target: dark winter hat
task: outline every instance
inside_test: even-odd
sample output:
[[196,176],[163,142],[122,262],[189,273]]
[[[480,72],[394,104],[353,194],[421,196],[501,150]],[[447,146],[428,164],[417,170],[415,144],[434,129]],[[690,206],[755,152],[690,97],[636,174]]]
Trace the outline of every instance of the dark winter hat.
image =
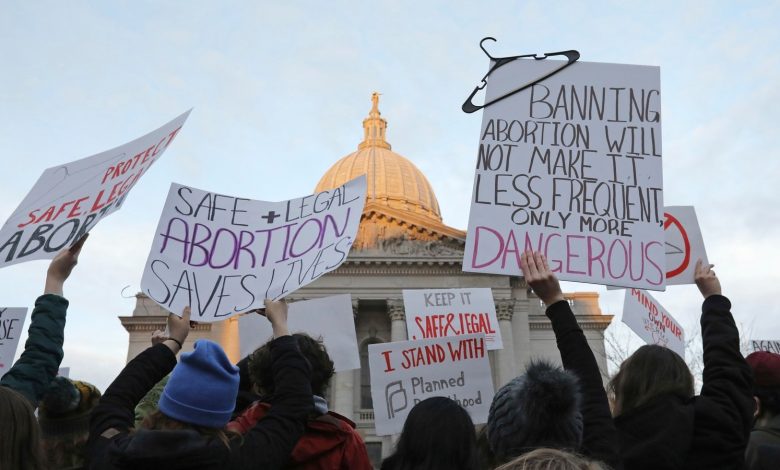
[[780,355],[764,351],[752,353],[745,358],[753,371],[755,382],[755,386],[763,388],[776,389],[780,389]]
[[71,380],[65,377],[57,376],[51,383],[39,405],[38,418],[43,437],[59,436],[69,434],[86,434],[89,430],[89,416],[92,409],[99,401],[101,394],[99,390],[91,384],[85,382]]
[[506,384],[495,395],[490,408],[486,429],[489,445],[498,459],[503,460],[520,455],[528,451],[541,447],[578,450],[582,442],[583,420],[580,410],[581,396],[577,377],[571,373],[544,361],[538,361],[529,363],[525,373]]
[[194,351],[182,354],[179,362],[172,372],[159,400],[158,406],[161,412],[169,417],[189,424],[214,428],[223,428],[228,422],[234,407],[239,384],[239,369],[231,363],[220,346],[212,341],[198,340],[194,346]]

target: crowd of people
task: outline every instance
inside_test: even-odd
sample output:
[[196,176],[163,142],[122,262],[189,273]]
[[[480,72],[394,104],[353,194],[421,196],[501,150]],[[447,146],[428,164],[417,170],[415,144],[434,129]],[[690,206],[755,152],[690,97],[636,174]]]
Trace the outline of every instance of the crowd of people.
[[[273,328],[273,339],[234,365],[219,345],[207,340],[196,341],[192,352],[179,354],[191,328],[189,309],[168,318],[166,331],[152,334],[150,347],[131,360],[102,395],[93,385],[56,376],[62,356],[67,303],[63,289],[87,237],[57,255],[48,268],[43,294],[36,301],[23,353],[0,381],[0,470],[80,469],[371,469],[367,449],[353,422],[329,409],[325,396],[334,374],[333,363],[321,341],[307,335],[288,331],[286,303],[266,299],[264,313]],[[451,469],[550,470],[735,469],[763,470],[780,468],[780,355],[760,351],[743,358],[729,300],[722,295],[720,283],[710,265],[697,264],[695,282],[704,298],[701,319],[704,367],[701,392],[695,396],[693,376],[681,356],[656,344],[642,347],[624,361],[606,388],[595,357],[543,254],[526,251],[520,259],[525,280],[545,305],[561,357],[561,365],[531,360],[521,374],[496,391],[486,424],[478,430],[465,409],[447,397],[432,397],[417,403],[410,411],[393,452],[381,463],[382,470]]]

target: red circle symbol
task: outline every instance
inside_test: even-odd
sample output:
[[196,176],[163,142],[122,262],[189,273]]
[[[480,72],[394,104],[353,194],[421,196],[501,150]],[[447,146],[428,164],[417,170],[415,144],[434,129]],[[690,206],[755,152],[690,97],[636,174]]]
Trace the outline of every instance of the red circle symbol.
[[672,224],[679,230],[684,244],[683,251],[683,259],[680,264],[680,265],[666,273],[666,278],[668,279],[677,276],[686,270],[690,263],[691,251],[690,241],[689,240],[688,235],[683,225],[679,220],[669,213],[665,213],[664,230],[667,230]]

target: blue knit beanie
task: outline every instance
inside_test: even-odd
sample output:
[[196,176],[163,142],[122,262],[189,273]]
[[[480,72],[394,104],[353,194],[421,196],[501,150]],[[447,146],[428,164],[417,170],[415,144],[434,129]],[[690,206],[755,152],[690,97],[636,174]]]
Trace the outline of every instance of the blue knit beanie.
[[160,398],[158,405],[161,412],[169,417],[189,424],[214,428],[223,428],[228,422],[234,409],[239,385],[239,369],[233,365],[218,344],[207,340],[198,340],[194,346],[194,351],[182,354],[179,362],[172,372]]

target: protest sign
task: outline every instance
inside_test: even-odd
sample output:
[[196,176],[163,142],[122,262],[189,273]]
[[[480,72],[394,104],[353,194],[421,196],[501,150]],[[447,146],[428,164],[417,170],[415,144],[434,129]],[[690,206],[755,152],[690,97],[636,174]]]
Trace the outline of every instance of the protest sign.
[[[361,368],[351,300],[349,293],[310,300],[290,303],[288,313],[288,328],[291,333],[306,333],[316,339],[321,339],[324,344],[337,372]],[[271,323],[267,319],[257,314],[249,314],[239,317],[240,356],[245,357],[273,338]]]
[[177,135],[189,115],[188,111],[167,124],[148,134],[116,148],[83,159],[46,169],[31,190],[0,230],[0,267],[37,259],[52,259],[61,250],[79,239],[100,220],[120,208],[129,192],[142,176],[162,155]]
[[679,324],[648,292],[637,289],[626,289],[623,310],[622,321],[648,344],[655,344],[669,348],[685,359],[685,347],[684,330]]
[[708,261],[702,235],[693,206],[667,206],[665,210],[664,230],[665,236],[666,271],[666,285],[695,284],[694,280],[696,261],[700,258],[706,265]]
[[27,313],[27,308],[0,308],[0,378],[12,367],[14,361],[14,357],[23,330],[25,318]]
[[503,348],[491,288],[463,288],[459,289],[408,290],[402,290],[408,335],[411,340],[480,333],[485,333],[488,351]]
[[142,291],[166,310],[179,314],[185,306],[191,306],[192,320],[208,322],[222,320],[235,314],[262,307],[265,298],[278,299],[315,280],[324,274],[337,268],[346,258],[357,231],[365,199],[366,177],[361,176],[339,187],[313,195],[281,202],[267,202],[218,194],[174,183],[169,192],[146,265],[141,283]]
[[776,354],[780,354],[780,340],[766,340],[751,339],[749,342],[749,353],[755,352],[764,351]]
[[400,433],[409,412],[416,403],[433,396],[446,396],[457,402],[466,409],[475,424],[486,423],[494,392],[484,334],[474,334],[461,336],[399,342],[371,344],[368,348],[372,398],[377,436]]
[[58,370],[58,371],[57,375],[63,377],[68,378],[69,376],[70,371],[70,367],[60,367]]
[[[484,108],[463,266],[465,271],[513,275],[520,275],[520,255],[525,250],[531,249],[544,252],[554,272],[563,280],[659,290],[664,290],[664,257],[660,90],[659,67],[577,62],[543,81]],[[543,60],[516,60],[502,65],[490,75],[486,92],[486,101],[502,96],[560,66],[561,61]]]

